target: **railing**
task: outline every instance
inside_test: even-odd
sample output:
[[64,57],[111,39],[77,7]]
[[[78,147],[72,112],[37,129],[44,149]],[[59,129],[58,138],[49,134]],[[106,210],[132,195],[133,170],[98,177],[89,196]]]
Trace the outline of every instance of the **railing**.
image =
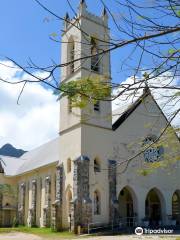
[[119,222],[120,228],[123,227],[134,227],[138,225],[137,222],[137,217],[123,217],[125,218],[120,218]]
[[111,228],[111,224],[107,223],[97,222],[93,222],[95,223],[89,223],[88,226],[88,233],[89,235],[92,230],[96,231],[102,229],[100,230],[104,229],[108,229]]
[[110,223],[105,223],[99,222],[89,223],[88,226],[88,233],[89,235],[91,231],[109,230],[113,231],[116,230],[120,230],[125,228],[136,227],[138,225],[137,222],[137,217],[127,217],[123,218],[120,218],[118,221],[114,222],[113,221]]

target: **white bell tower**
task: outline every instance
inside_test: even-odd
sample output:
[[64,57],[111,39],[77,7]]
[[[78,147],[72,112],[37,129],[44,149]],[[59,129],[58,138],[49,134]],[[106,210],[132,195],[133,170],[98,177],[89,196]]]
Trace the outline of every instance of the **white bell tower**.
[[[110,54],[108,53],[97,56],[97,53],[109,48],[109,38],[108,17],[105,8],[100,16],[96,16],[87,11],[87,6],[85,0],[81,0],[79,6],[78,15],[71,19],[70,18],[67,12],[64,22],[64,31],[62,35],[61,59],[61,63],[66,65],[61,70],[61,82],[67,82],[87,77],[100,76],[106,76],[109,82],[111,80],[110,67]],[[60,133],[71,129],[82,123],[112,129],[111,114],[111,102],[101,101],[94,105],[90,104],[87,109],[81,109],[71,108],[71,105],[67,97],[63,97],[60,101]],[[65,64],[69,62],[73,62],[68,65]],[[92,57],[86,58],[86,57],[92,55]]]
[[[111,111],[111,101],[99,101],[98,104],[89,103],[88,106],[82,109],[76,108],[72,108],[67,96],[60,99],[60,138],[59,158],[63,168],[64,176],[65,181],[63,187],[66,191],[70,187],[73,199],[71,209],[71,225],[72,229],[76,229],[79,224],[87,226],[88,222],[92,222],[93,214],[92,204],[93,194],[93,190],[92,186],[95,180],[94,164],[94,160],[97,156],[103,168],[107,168],[107,161],[111,148],[111,134],[112,130]],[[61,73],[61,82],[79,81],[81,79],[106,76],[107,81],[111,81],[110,72],[110,55],[108,51],[104,54],[97,54],[109,49],[109,39],[108,16],[104,9],[101,16],[96,16],[87,11],[87,7],[85,0],[81,0],[77,16],[72,19],[66,13],[64,24],[64,31],[62,35],[62,57],[61,62],[64,66]],[[108,174],[101,174],[101,182],[98,183],[102,190],[106,181],[108,184]],[[64,219],[68,219],[64,210],[62,210]],[[72,170],[68,171],[70,162],[72,165]],[[67,221],[64,226],[69,226]],[[105,194],[105,198],[110,199]],[[64,203],[67,199],[64,197]],[[95,219],[96,223],[99,220]]]

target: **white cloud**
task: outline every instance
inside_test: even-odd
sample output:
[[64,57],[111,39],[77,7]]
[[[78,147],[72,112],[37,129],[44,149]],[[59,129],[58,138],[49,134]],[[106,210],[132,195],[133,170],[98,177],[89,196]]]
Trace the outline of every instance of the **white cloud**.
[[[20,105],[17,105],[17,99],[23,84],[13,85],[0,82],[0,147],[6,143],[10,143],[18,148],[22,148],[26,150],[30,150],[58,136],[59,114],[59,102],[55,101],[57,97],[53,95],[52,90],[44,88],[43,86],[38,83],[28,84],[23,93],[20,100]],[[171,103],[167,104],[169,98],[161,97],[164,96],[172,95],[172,90],[152,90],[156,100],[168,117],[173,112],[180,107],[180,101],[176,103],[177,99],[172,100]],[[13,64],[9,61],[0,61],[0,77],[1,77],[7,80],[16,81],[26,79],[28,75],[23,74],[22,70],[15,68]],[[113,109],[119,108],[123,111],[142,94],[142,90],[137,92],[135,97],[130,96],[125,94],[117,99],[113,103]],[[157,78],[153,83],[166,85],[171,79],[170,72],[168,78]],[[174,125],[180,125],[179,116],[173,121]],[[128,78],[123,84],[131,84],[133,80],[132,78]],[[5,67],[1,64],[3,64],[13,67],[11,68]],[[177,79],[170,84],[176,84]],[[42,73],[34,73],[37,74],[42,77]]]
[[[1,146],[8,142],[12,144],[16,147],[26,149],[24,150],[29,150],[42,144],[58,136],[59,112],[59,102],[56,101],[57,96],[54,96],[52,90],[46,89],[41,85],[37,83],[28,84],[25,89],[20,99],[20,105],[17,105],[17,99],[23,84],[13,85],[9,84],[0,82],[0,146]],[[4,78],[7,80],[16,81],[24,79],[27,77],[20,69],[3,67],[5,66],[0,65],[0,77]],[[13,67],[12,63],[8,61],[2,61],[0,62],[9,66]],[[43,76],[40,72],[38,76]]]

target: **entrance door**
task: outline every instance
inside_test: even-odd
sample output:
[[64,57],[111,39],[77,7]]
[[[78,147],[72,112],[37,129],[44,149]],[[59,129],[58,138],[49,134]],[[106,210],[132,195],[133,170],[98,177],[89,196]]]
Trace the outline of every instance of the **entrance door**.
[[126,207],[127,209],[127,217],[133,217],[133,204],[134,203],[131,202],[127,203]]
[[134,204],[132,195],[128,188],[126,188],[126,187],[122,189],[119,195],[118,201],[119,199],[119,212],[121,219],[122,224],[129,227],[134,225]]
[[173,194],[172,201],[172,214],[173,220],[176,220],[176,225],[180,225],[180,198],[179,191],[177,191]]
[[146,200],[146,211],[145,209],[146,216],[149,220],[150,225],[154,226],[158,226],[159,225],[161,220],[162,220],[161,213],[161,205],[160,200],[155,190],[151,190],[148,194]]
[[153,225],[158,225],[158,224],[160,220],[160,204],[158,203],[152,203],[150,207],[150,224]]
[[127,202],[126,208],[127,210],[127,226],[133,226],[133,224],[134,218],[133,220],[134,215],[133,206],[133,202]]
[[11,218],[11,210],[5,210],[4,213],[4,226],[6,227],[10,227],[12,225]]

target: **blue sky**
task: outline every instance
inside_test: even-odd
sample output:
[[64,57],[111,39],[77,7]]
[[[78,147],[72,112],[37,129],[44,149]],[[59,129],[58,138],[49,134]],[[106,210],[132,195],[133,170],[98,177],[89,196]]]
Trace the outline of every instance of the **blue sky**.
[[[39,7],[35,1],[31,0],[4,0],[1,1],[0,16],[1,41],[0,48],[0,55],[10,57],[14,59],[22,64],[25,64],[28,57],[31,57],[35,62],[43,64],[47,64],[51,58],[58,61],[60,55],[59,50],[61,47],[49,40],[49,34],[54,31],[57,31],[61,27],[61,23],[55,20],[50,16],[52,20],[48,23],[43,20],[47,17],[49,17],[47,13]],[[60,1],[45,1],[48,2],[53,2],[52,6],[60,15],[64,12],[63,8],[66,9],[66,5],[62,8]]]
[[[44,66],[50,63],[52,58],[58,63],[60,60],[60,44],[58,44],[49,39],[49,35],[54,32],[58,33],[60,37],[62,27],[62,23],[45,11],[33,0],[1,0],[0,17],[0,27],[1,31],[0,46],[0,61],[6,56],[13,59],[22,65],[26,66],[26,62],[30,57],[37,65]],[[8,142],[14,145],[15,147],[29,150],[48,141],[57,136],[58,132],[59,116],[59,103],[56,102],[56,97],[48,90],[37,84],[34,84],[26,88],[20,100],[20,105],[17,105],[16,102],[21,86],[11,86],[0,83],[0,147]],[[49,7],[54,12],[63,17],[68,10],[71,17],[74,16],[67,5],[66,0],[42,0],[42,3]],[[0,70],[1,76],[5,78],[8,77],[12,80],[18,80],[19,77],[25,76],[21,71],[17,71],[13,69],[7,69],[0,65]],[[88,10],[100,15],[102,10],[102,5],[95,6],[93,1],[88,1]],[[73,7],[77,9],[79,1],[72,0]],[[8,66],[12,64],[9,62],[5,62]]]
[[[6,56],[15,60],[23,66],[26,66],[26,63],[30,57],[38,66],[45,66],[49,64],[52,59],[58,63],[60,60],[60,44],[56,43],[49,39],[49,35],[54,32],[58,33],[60,37],[62,27],[62,23],[45,11],[33,0],[2,0],[0,10],[0,27],[1,31],[0,46],[0,62]],[[56,102],[56,97],[48,90],[37,84],[26,87],[20,100],[20,105],[17,105],[16,103],[21,86],[11,86],[0,83],[0,147],[8,142],[14,145],[15,147],[29,150],[50,140],[58,135],[59,115],[59,103]],[[42,0],[41,2],[63,18],[67,10],[72,18],[74,15],[68,6],[66,0]],[[25,76],[20,70],[20,72],[13,69],[7,69],[2,66],[0,66],[1,77],[7,78],[8,77],[12,80],[18,80],[19,77]],[[103,8],[101,4],[95,5],[93,1],[87,1],[88,6],[88,10],[100,16]],[[73,6],[76,10],[80,0],[71,0]],[[113,66],[118,63],[114,57],[113,59]],[[12,64],[9,62],[5,62],[8,66]]]
[[[0,58],[7,56],[16,60],[19,64],[25,65],[29,57],[36,63],[40,65],[40,66],[44,66],[50,63],[52,59],[59,63],[60,59],[60,44],[56,43],[49,39],[49,35],[54,32],[58,33],[60,35],[62,27],[62,22],[56,19],[47,12],[42,9],[34,0],[1,0],[0,17],[0,27],[1,31],[0,48]],[[74,15],[68,5],[66,0],[42,0],[41,2],[52,10],[60,16],[63,17],[68,10],[71,17]],[[124,73],[119,74],[118,66],[118,59],[122,56],[128,53],[122,49],[121,52],[113,52],[113,55],[111,56],[112,64],[112,73],[113,77],[123,80],[128,76],[123,74]],[[100,15],[102,11],[103,7],[100,3],[98,4],[94,4],[95,1],[89,1],[87,0],[88,10],[98,15]],[[80,0],[71,0],[71,2],[75,10],[76,10]],[[110,22],[111,31],[113,35],[114,26]]]
[[[45,66],[50,63],[52,59],[59,63],[60,59],[60,44],[54,42],[49,39],[49,35],[54,32],[60,35],[62,27],[62,21],[58,20],[43,9],[33,0],[1,0],[0,15],[0,27],[1,31],[0,48],[0,58],[7,56],[12,58],[24,66],[29,57],[36,63],[41,66]],[[114,81],[120,82],[125,80],[125,79],[132,74],[128,71],[122,71],[120,67],[120,60],[127,57],[132,49],[131,46],[112,52],[111,55],[112,77]],[[66,0],[41,0],[41,2],[51,10],[61,17],[65,16],[67,10],[71,18],[74,14],[68,5]],[[119,24],[123,24],[121,20],[122,15],[126,16],[128,13],[114,1],[109,2],[108,0],[104,0],[112,12],[116,20]],[[92,12],[97,15],[101,14],[103,7],[100,0],[86,0],[88,7],[88,11]],[[111,29],[111,37],[119,39],[122,37],[122,33],[119,33],[111,18],[110,17],[109,25]],[[80,0],[70,0],[71,4],[76,12]],[[166,24],[167,20],[169,25],[173,21],[166,17],[162,17],[161,24]],[[133,57],[132,62],[128,62],[134,64],[137,59],[137,54],[141,53],[137,51]],[[148,0],[143,3],[145,7],[149,4],[153,5],[153,1]],[[147,54],[145,66],[148,66],[148,63],[152,61],[152,58],[149,58]],[[135,17],[135,20],[142,24],[142,19]],[[152,16],[151,11],[144,13],[146,16]],[[142,4],[141,0],[136,2],[138,2]],[[155,49],[156,52],[159,49]],[[166,53],[167,49],[165,49]]]
[[[26,65],[26,63],[30,57],[37,65],[44,67],[49,64],[53,60],[58,63],[60,60],[60,44],[56,43],[49,39],[50,34],[54,32],[60,35],[62,27],[62,22],[56,19],[44,10],[33,0],[1,0],[0,13],[0,29],[1,33],[0,44],[0,63],[5,56],[13,59],[22,65]],[[59,103],[56,102],[56,98],[49,89],[45,89],[39,84],[34,84],[26,88],[21,98],[20,105],[17,105],[16,102],[21,86],[10,86],[0,83],[0,147],[7,142],[11,143],[16,147],[29,150],[43,143],[48,141],[57,136],[58,132],[59,116]],[[120,62],[132,50],[130,46],[127,50],[123,48],[117,51],[111,52],[112,79],[119,82],[124,81],[131,75],[130,71],[121,71]],[[63,17],[68,10],[70,17],[74,16],[68,5],[66,0],[41,0],[42,3],[60,16]],[[6,69],[0,65],[0,76],[8,77],[17,81],[20,77],[27,77],[22,72],[12,69]],[[101,14],[103,7],[98,0],[86,0],[88,7],[88,11],[92,12],[97,15]],[[121,37],[111,20],[109,24],[110,25],[112,37],[120,38]],[[120,21],[120,13],[124,10],[111,5],[114,14]],[[74,9],[77,9],[80,0],[70,0]],[[137,56],[131,60],[136,64]],[[147,63],[152,59],[146,58]],[[110,1],[106,0],[107,4]],[[12,64],[8,62],[6,64]]]
[[[24,65],[30,56],[36,63],[44,65],[47,64],[53,59],[57,62],[61,61],[60,60],[60,44],[56,43],[49,39],[49,35],[53,32],[59,33],[62,28],[62,22],[56,19],[48,13],[41,8],[34,0],[1,0],[0,17],[0,27],[1,31],[0,50],[0,55],[10,57],[14,59]],[[63,17],[68,9],[68,7],[65,0],[58,1],[56,0],[49,1],[43,1],[41,2],[58,14]]]

